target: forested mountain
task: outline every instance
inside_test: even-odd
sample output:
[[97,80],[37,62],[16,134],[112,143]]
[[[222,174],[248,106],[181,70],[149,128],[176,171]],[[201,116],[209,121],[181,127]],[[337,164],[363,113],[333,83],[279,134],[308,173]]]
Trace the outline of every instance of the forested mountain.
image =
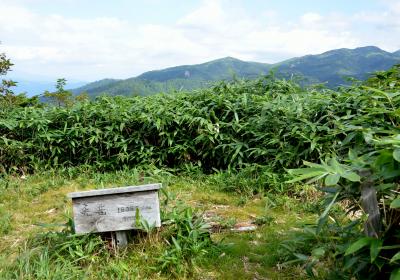
[[265,74],[272,70],[280,77],[296,77],[304,83],[326,83],[328,87],[335,87],[339,85],[348,83],[345,77],[351,77],[362,80],[374,71],[386,70],[395,64],[400,63],[400,50],[392,53],[385,51],[373,46],[351,49],[336,49],[317,55],[308,55],[291,59],[275,64],[270,64],[244,61],[230,57],[223,58],[200,64],[179,66],[146,72],[136,77],[123,80],[106,79],[95,82],[73,90],[76,94],[86,92],[93,97],[101,94],[120,95],[148,95],[160,92],[167,92],[175,90],[190,90],[204,87],[216,81],[231,79],[235,76],[239,78],[253,78]]
[[267,73],[271,69],[271,65],[262,63],[241,61],[232,57],[226,57],[201,64],[195,65],[187,65],[174,67],[161,70],[151,71],[144,73],[137,77],[138,79],[149,80],[160,82],[163,82],[174,79],[178,79],[185,78],[183,79],[202,80],[213,81],[217,80],[230,79],[234,75],[242,77],[256,77],[263,73]]
[[345,83],[345,77],[351,77],[362,80],[374,71],[387,70],[395,64],[400,63],[400,51],[392,53],[382,50],[376,47],[371,46],[353,49],[340,49],[329,51],[319,55],[309,55],[285,61],[276,65],[279,72],[288,76],[295,74],[305,77],[310,82],[327,82],[329,86],[336,86]]

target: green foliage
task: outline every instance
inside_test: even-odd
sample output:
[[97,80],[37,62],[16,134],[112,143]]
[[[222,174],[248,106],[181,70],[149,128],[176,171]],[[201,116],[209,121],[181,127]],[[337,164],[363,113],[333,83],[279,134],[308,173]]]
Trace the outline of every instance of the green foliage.
[[7,74],[7,73],[13,65],[10,60],[11,59],[8,59],[4,53],[0,53],[0,75],[2,76]]
[[276,220],[272,217],[268,215],[262,215],[264,216],[257,217],[254,222],[254,224],[261,226],[262,225],[269,225]]
[[89,94],[86,92],[81,92],[81,93],[75,96],[75,100],[78,102],[87,102],[89,99]]
[[[40,167],[61,166],[94,165],[102,169],[113,169],[145,163],[175,167],[185,164],[199,165],[207,171],[230,167],[235,168],[247,163],[263,163],[279,154],[273,165],[277,167],[296,164],[296,149],[309,154],[311,160],[318,155],[303,134],[291,138],[288,133],[300,122],[312,123],[310,116],[298,107],[315,107],[315,102],[306,100],[305,92],[290,81],[277,81],[269,77],[255,81],[237,81],[233,83],[222,83],[210,89],[203,90],[194,94],[180,93],[172,95],[158,95],[145,98],[116,98],[104,97],[92,102],[81,103],[69,108],[36,108],[16,109],[4,116],[0,124],[0,131],[3,136],[0,141],[0,152],[1,164],[5,170],[31,170]],[[293,153],[282,152],[287,148],[294,149]],[[305,133],[313,133],[307,125]],[[289,136],[285,139],[275,131]],[[285,117],[276,118],[278,113]],[[285,123],[294,123],[288,127]],[[307,104],[300,104],[299,99]]]
[[[72,105],[73,103],[72,94],[73,93],[69,91],[64,89],[64,88],[66,84],[66,79],[62,78],[61,79],[57,79],[56,86],[55,86],[57,90],[54,92],[50,92],[46,91],[43,95],[44,97],[49,99],[51,103],[55,104],[59,107],[68,107]],[[78,100],[81,99],[85,100],[85,94],[81,93],[79,96]]]
[[[295,169],[287,171],[295,177],[288,182],[293,182],[307,179],[311,182],[322,182],[327,187],[322,190],[327,191],[326,208],[320,217],[318,231],[321,231],[327,222],[330,210],[334,204],[340,201],[347,201],[349,213],[358,211],[368,216],[356,220],[363,221],[364,226],[354,231],[352,238],[343,239],[345,249],[337,250],[336,254],[345,264],[342,272],[357,276],[361,279],[371,279],[379,276],[388,278],[390,273],[395,274],[395,269],[400,263],[396,256],[400,248],[399,244],[400,228],[400,212],[398,208],[399,179],[400,179],[398,150],[400,146],[399,131],[400,120],[398,110],[400,103],[400,93],[397,85],[400,80],[399,67],[395,66],[387,72],[378,72],[365,83],[369,86],[362,85],[361,89],[366,89],[368,94],[357,96],[358,108],[362,113],[357,113],[357,119],[348,114],[345,118],[340,116],[335,117],[344,129],[346,136],[334,151],[335,155],[327,160],[321,160],[321,164],[303,162],[309,168]],[[354,270],[351,264],[357,264],[358,268]]]
[[162,211],[162,224],[167,227],[162,233],[163,238],[168,245],[162,255],[158,259],[158,263],[155,269],[164,273],[176,275],[175,276],[184,274],[187,275],[193,273],[193,269],[196,265],[196,260],[209,254],[217,248],[213,245],[209,231],[209,226],[203,219],[200,213],[194,212],[192,208],[185,206],[181,203],[177,203],[179,204],[169,211]]
[[79,279],[84,277],[85,273],[84,267],[97,264],[101,258],[106,256],[108,253],[105,249],[104,244],[99,236],[91,235],[80,236],[67,232],[58,233],[54,232],[50,232],[45,234],[39,235],[31,239],[25,244],[25,248],[13,262],[0,273],[0,277],[4,279]]
[[270,190],[281,193],[287,190],[286,186],[284,183],[284,177],[280,174],[274,173],[270,167],[253,164],[251,165],[244,166],[239,170],[232,169],[225,171],[216,172],[210,176],[209,181],[214,185],[218,186],[219,189],[229,192],[234,192],[244,196],[251,196],[265,192]]
[[[11,109],[9,108],[18,107],[35,106],[39,104],[38,97],[27,98],[25,94],[14,94],[12,87],[16,86],[16,82],[10,80],[6,80],[2,79],[0,86],[0,111],[6,112]],[[10,60],[6,56],[4,53],[0,53],[0,76],[6,75],[10,71],[13,65]]]
[[[7,98],[11,95],[13,95],[13,93],[11,89],[9,89],[17,84],[14,81],[1,79],[3,80],[0,86],[0,95],[2,100]],[[0,76],[6,75],[11,69],[13,65],[10,60],[11,59],[8,59],[4,53],[0,53]]]
[[372,86],[377,87],[382,90],[399,90],[400,88],[400,64],[398,64],[393,67],[387,71],[380,71],[371,76],[365,83],[366,86]]

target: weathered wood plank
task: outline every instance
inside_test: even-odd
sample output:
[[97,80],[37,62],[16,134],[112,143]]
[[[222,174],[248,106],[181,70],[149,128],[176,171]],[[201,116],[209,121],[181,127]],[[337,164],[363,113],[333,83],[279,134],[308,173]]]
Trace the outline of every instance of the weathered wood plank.
[[78,192],[68,193],[68,197],[72,198],[76,198],[94,196],[108,195],[115,194],[129,193],[156,190],[161,189],[162,185],[158,183],[156,184],[150,184],[138,186],[130,186],[117,188],[113,188],[94,190]]
[[126,247],[128,244],[128,240],[126,231],[118,231],[116,232],[115,233],[116,239],[116,243],[117,247]]
[[[144,191],[128,193],[118,193],[106,195],[81,197],[76,197],[72,199],[74,216],[75,228],[76,233],[102,232],[113,231],[119,231],[133,229],[137,228],[136,223],[136,213],[140,214],[140,219],[145,220],[151,225],[155,225],[157,228],[161,226],[159,203],[158,193],[155,189],[148,191]],[[154,184],[153,187],[160,186],[160,184]]]

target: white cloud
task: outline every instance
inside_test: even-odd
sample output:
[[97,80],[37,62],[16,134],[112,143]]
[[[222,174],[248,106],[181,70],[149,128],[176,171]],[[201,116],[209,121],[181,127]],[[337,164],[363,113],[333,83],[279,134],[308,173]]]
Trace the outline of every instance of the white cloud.
[[357,35],[364,44],[373,45],[378,45],[386,50],[393,51],[400,49],[400,42],[398,39],[400,36],[400,0],[380,0],[382,4],[386,6],[385,11],[361,11],[353,15],[351,19],[353,26],[352,26]]
[[[52,14],[44,15],[25,8],[20,1],[12,2],[0,0],[1,9],[0,26],[0,39],[3,43],[0,47],[13,59],[16,71],[32,74],[39,72],[52,78],[61,77],[90,80],[108,77],[126,78],[139,74],[144,71],[182,64],[198,63],[225,56],[233,56],[241,59],[268,62],[276,62],[285,58],[313,53],[318,53],[336,48],[351,47],[373,44],[392,50],[399,49],[400,1],[386,1],[387,9],[385,15],[362,11],[350,17],[338,13],[322,14],[311,11],[289,21],[284,20],[278,11],[259,11],[264,16],[256,19],[238,6],[228,6],[224,0],[206,0],[196,9],[169,25],[144,24],[136,25],[128,21],[113,17],[100,17],[83,19]],[[386,26],[385,30],[371,32],[371,29],[378,29],[382,26]]]
[[316,24],[320,23],[323,19],[323,18],[320,14],[311,12],[309,13],[307,13],[301,16],[301,22],[307,25],[312,24]]

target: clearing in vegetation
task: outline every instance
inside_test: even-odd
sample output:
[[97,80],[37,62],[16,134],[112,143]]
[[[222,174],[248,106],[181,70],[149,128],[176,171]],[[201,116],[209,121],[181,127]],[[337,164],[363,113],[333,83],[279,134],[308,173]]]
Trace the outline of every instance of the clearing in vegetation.
[[[7,279],[92,279],[107,278],[168,279],[172,277],[183,279],[289,279],[298,278],[341,279],[400,279],[400,191],[399,187],[400,169],[400,76],[399,65],[388,71],[377,73],[365,82],[332,91],[319,85],[303,89],[293,81],[277,80],[271,75],[252,81],[222,82],[210,88],[190,93],[163,94],[146,97],[105,97],[59,107],[3,106],[0,115],[0,168],[2,172],[0,184],[0,234],[1,238],[0,277]],[[142,231],[131,237],[133,243],[123,252],[114,252],[107,247],[107,242],[96,235],[78,236],[72,232],[70,205],[65,193],[77,190],[129,185],[141,182],[160,182],[167,186],[163,195],[162,219],[163,227],[158,231],[144,224]],[[259,226],[255,231],[247,232],[232,231],[238,224]]]
[[[138,169],[107,173],[84,173],[71,179],[67,175],[48,172],[29,176],[25,179],[17,178],[10,178],[7,189],[1,193],[2,210],[12,215],[2,220],[1,267],[0,278],[5,279],[168,279],[172,276],[182,279],[276,279],[307,278],[301,265],[276,265],[288,261],[291,257],[291,252],[281,246],[281,241],[288,240],[306,225],[315,222],[318,202],[316,192],[310,188],[302,191],[306,196],[295,198],[284,195],[261,195],[251,198],[221,191],[221,186],[225,184],[219,175],[206,175],[196,172],[177,175],[154,168]],[[74,235],[71,230],[71,203],[66,197],[67,192],[90,189],[100,186],[106,187],[145,183],[162,182],[167,193],[161,194],[163,227],[160,231],[154,230],[131,237],[132,242],[127,249],[115,252],[101,241],[97,235],[81,236]],[[252,223],[258,227],[255,231],[243,232],[235,232],[231,230],[238,223]],[[176,239],[177,245],[170,239],[173,235]],[[305,246],[309,246],[306,241],[298,241]],[[206,228],[206,222],[212,226]]]

